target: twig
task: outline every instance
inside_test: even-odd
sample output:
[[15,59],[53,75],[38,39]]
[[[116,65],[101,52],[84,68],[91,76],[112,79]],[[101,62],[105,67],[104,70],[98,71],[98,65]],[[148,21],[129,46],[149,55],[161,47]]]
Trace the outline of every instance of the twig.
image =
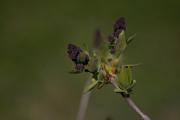
[[143,119],[141,120],[150,120],[150,118],[141,111],[140,108],[137,107],[137,106],[130,97],[123,97],[130,107]]
[[[86,93],[83,92],[81,97],[79,109],[76,120],[84,120],[85,118],[85,116],[87,108],[89,102],[90,94],[91,96],[91,91]],[[87,80],[85,84],[85,87],[89,84],[90,80]]]
[[[124,99],[133,110],[140,116],[142,120],[151,120],[147,115],[142,112],[140,108],[136,105],[130,97],[123,97]],[[119,89],[117,82],[113,79],[111,79],[111,83],[114,87]]]

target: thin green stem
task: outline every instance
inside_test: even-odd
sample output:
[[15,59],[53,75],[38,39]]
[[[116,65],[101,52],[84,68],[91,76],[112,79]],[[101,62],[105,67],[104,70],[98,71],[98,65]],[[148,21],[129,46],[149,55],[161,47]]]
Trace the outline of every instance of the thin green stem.
[[[143,120],[150,120],[150,119],[147,115],[143,113],[141,109],[136,105],[130,97],[123,97],[124,99],[130,107],[130,108],[136,112],[141,118]],[[119,89],[119,87],[117,83],[114,79],[111,79],[111,83],[115,88]]]

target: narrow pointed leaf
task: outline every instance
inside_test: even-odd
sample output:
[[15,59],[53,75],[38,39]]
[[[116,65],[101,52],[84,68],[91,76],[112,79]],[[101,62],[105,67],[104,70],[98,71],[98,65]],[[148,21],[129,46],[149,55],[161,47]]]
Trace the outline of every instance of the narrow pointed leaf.
[[104,81],[100,81],[99,83],[98,81],[97,87],[98,89],[102,88],[105,84],[105,82]]
[[117,88],[113,90],[115,91],[114,92],[118,93],[122,93],[126,91],[119,88]]
[[94,81],[93,79],[93,82],[89,85],[85,87],[84,92],[85,93],[90,91],[94,88],[95,88],[98,82],[99,81]]
[[127,39],[127,44],[129,44],[133,41],[136,36],[136,33],[134,34]]
[[102,36],[101,44],[100,45],[97,51],[96,51],[98,55],[98,57],[102,58],[100,59],[105,59],[109,53],[108,41],[105,35],[104,34],[100,35]]
[[130,86],[129,85],[128,89],[132,89],[135,85],[136,84],[136,80],[132,80],[132,82]]

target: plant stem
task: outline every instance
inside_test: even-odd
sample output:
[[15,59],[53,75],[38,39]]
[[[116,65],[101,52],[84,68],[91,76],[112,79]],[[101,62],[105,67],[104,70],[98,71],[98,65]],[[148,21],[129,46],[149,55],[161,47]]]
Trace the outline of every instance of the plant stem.
[[150,118],[141,111],[140,108],[137,107],[137,106],[130,97],[123,97],[130,107],[143,119],[141,120],[150,120]]
[[[141,109],[136,105],[130,97],[123,97],[124,99],[131,108],[141,117],[141,120],[151,120],[147,115],[143,113]],[[114,79],[111,79],[111,83],[114,87],[119,89],[119,87],[117,83]]]
[[[84,120],[85,118],[85,116],[87,108],[89,101],[89,97],[90,99],[91,92],[83,93],[85,92],[83,92],[81,97],[79,109],[76,120]],[[90,81],[91,80],[87,80],[85,84],[85,88],[86,86],[87,85],[88,85]]]

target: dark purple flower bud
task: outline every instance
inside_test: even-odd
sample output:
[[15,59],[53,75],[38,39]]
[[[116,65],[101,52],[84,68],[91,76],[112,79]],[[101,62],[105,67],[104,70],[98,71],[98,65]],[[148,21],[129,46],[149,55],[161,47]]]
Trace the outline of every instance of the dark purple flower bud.
[[117,39],[122,30],[126,30],[126,26],[125,19],[124,17],[120,17],[115,23],[113,27],[113,33],[114,37],[117,37]]
[[100,30],[99,29],[95,31],[94,36],[93,46],[96,48],[99,48],[101,44],[102,40],[102,35]]
[[113,36],[109,35],[111,36],[108,36],[108,40],[110,44],[114,44],[115,40]]
[[75,66],[75,70],[78,72],[82,72],[84,69],[84,65],[82,64],[76,64]]
[[77,47],[77,46],[72,44],[68,44],[68,49],[67,53],[68,53],[71,60],[75,62],[77,61],[77,58],[80,52],[82,52],[81,48]]
[[115,44],[116,40],[113,36],[109,36],[108,38],[109,44],[110,42],[109,46],[110,52],[111,54],[115,54],[116,50],[115,48],[116,44],[115,46],[116,42]]

